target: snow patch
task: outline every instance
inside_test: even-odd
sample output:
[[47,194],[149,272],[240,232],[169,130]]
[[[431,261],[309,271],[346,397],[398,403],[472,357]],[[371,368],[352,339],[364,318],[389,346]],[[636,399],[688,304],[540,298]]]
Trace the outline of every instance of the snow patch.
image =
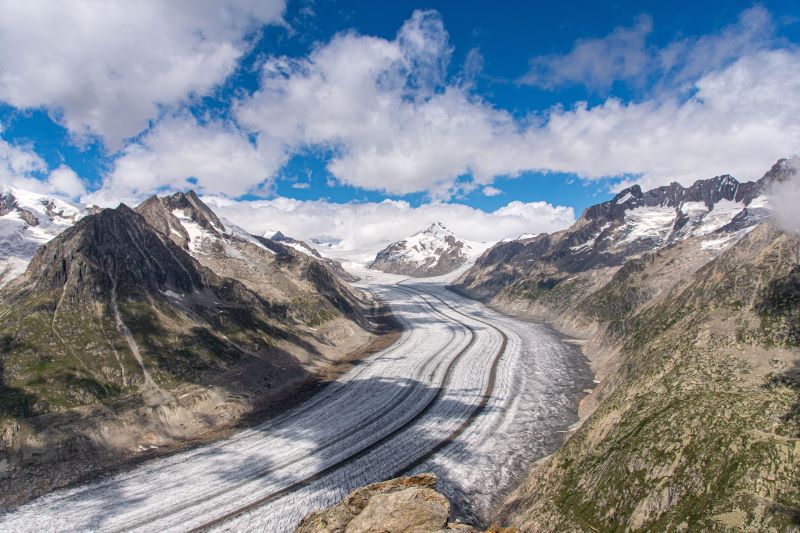
[[723,227],[731,222],[735,216],[741,212],[745,207],[743,203],[739,203],[723,199],[716,203],[713,209],[708,212],[702,219],[698,227],[693,232],[694,235],[700,236],[709,234]]
[[617,206],[623,204],[632,198],[633,198],[633,195],[629,192],[619,199],[616,202]]
[[[0,274],[2,278],[0,285],[22,274],[39,247],[46,243],[86,215],[86,209],[65,200],[12,187],[1,187],[0,193],[13,195],[18,207],[0,218]],[[27,210],[37,221],[38,225],[30,225],[23,219],[19,209]]]
[[164,295],[175,299],[182,300],[183,296],[180,294],[174,292],[174,291],[167,289],[169,290],[161,291]]
[[669,207],[646,207],[645,206],[635,208],[626,212],[625,217],[626,226],[622,227],[629,229],[622,243],[630,243],[642,239],[647,239],[662,243],[669,235],[671,231],[675,220],[676,214],[674,209]]

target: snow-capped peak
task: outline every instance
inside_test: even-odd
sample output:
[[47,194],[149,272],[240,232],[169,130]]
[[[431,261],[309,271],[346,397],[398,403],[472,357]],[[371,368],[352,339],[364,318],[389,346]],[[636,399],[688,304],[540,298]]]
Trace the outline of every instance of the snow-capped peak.
[[72,225],[86,214],[86,209],[71,202],[56,197],[12,187],[5,186],[0,189],[0,285],[22,273],[39,247]]
[[488,246],[487,244],[474,242],[458,237],[440,222],[435,222],[423,230],[411,236],[391,244],[383,250],[379,252],[370,267],[386,272],[411,275],[421,277],[444,274],[456,269],[483,252]]
[[424,230],[414,235],[420,235],[422,234],[434,236],[445,235],[455,235],[451,231],[444,226],[441,222],[434,222]]

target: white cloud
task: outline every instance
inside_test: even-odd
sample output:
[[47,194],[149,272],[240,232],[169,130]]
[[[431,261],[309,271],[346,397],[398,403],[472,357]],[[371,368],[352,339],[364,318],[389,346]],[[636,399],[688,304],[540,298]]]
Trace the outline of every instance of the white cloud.
[[213,122],[201,125],[190,115],[178,115],[165,118],[137,142],[126,147],[110,176],[106,178],[102,188],[86,199],[101,205],[115,205],[120,201],[133,201],[158,191],[192,188],[204,193],[238,196],[254,190],[269,191],[271,179],[283,163],[283,152],[276,146],[259,148],[251,142],[244,133],[229,123]]
[[245,36],[263,23],[280,23],[284,7],[284,0],[176,0],[172,1],[144,0],[135,2],[82,0],[68,2],[0,0],[0,100],[18,108],[46,108],[76,136],[99,134],[114,151],[124,139],[145,129],[149,120],[158,117],[160,107],[180,103],[193,94],[207,94],[232,72],[247,46]]
[[382,202],[341,204],[322,201],[302,201],[286,198],[263,201],[237,201],[222,197],[206,197],[202,199],[216,212],[254,233],[277,229],[290,236],[305,240],[316,239],[339,242],[333,252],[337,256],[366,260],[390,242],[400,239],[423,229],[432,222],[439,221],[460,236],[477,241],[493,241],[517,236],[523,233],[550,232],[565,228],[575,221],[573,208],[552,205],[545,202],[513,202],[493,212],[487,212],[461,204],[435,203],[412,207],[408,202],[386,200]]
[[472,84],[476,79],[482,75],[484,67],[484,58],[479,48],[475,47],[470,49],[465,58],[462,75],[466,84]]
[[34,172],[46,170],[47,165],[31,148],[14,145],[0,138],[0,181],[4,184],[8,184],[15,179],[28,176]]
[[[436,199],[446,199],[459,190],[488,186],[499,176],[514,177],[525,171],[574,172],[586,179],[625,176],[649,186],[676,180],[685,184],[726,172],[745,180],[759,177],[777,158],[799,151],[800,135],[796,119],[798,103],[800,56],[795,48],[764,49],[772,34],[770,14],[758,6],[742,13],[739,22],[713,35],[677,41],[659,56],[660,68],[668,70],[681,88],[660,90],[649,99],[626,103],[612,97],[592,108],[581,101],[568,108],[557,106],[539,116],[520,120],[472,94],[469,85],[448,84],[431,91],[440,78],[435,74],[450,54],[443,26],[435,12],[415,13],[392,41],[350,33],[340,34],[302,59],[272,58],[265,63],[261,89],[237,107],[239,122],[259,134],[261,145],[279,144],[291,151],[319,145],[335,152],[327,168],[343,184],[397,194],[426,191]],[[597,81],[638,72],[642,58],[624,56],[614,60],[615,72],[590,72]],[[642,41],[651,24],[644,17],[633,30],[616,30],[609,48]],[[575,45],[583,62],[591,49],[605,50],[595,42]],[[711,57],[703,64],[688,60],[708,50]],[[405,33],[414,34],[415,47],[407,47]],[[686,85],[683,80],[701,74]]]
[[646,41],[653,28],[652,18],[645,15],[639,16],[632,28],[618,27],[605,37],[577,40],[569,53],[539,56],[531,59],[529,72],[519,81],[523,83],[552,89],[569,84],[583,84],[591,89],[608,90],[616,80],[642,86],[649,78],[662,89],[666,86],[678,87],[716,69],[723,68],[737,59],[769,47],[775,42],[775,27],[771,14],[762,6],[757,5],[743,11],[736,22],[716,33],[697,37],[685,37],[675,40],[663,47],[648,46]]
[[0,138],[0,185],[12,186],[41,193],[73,198],[79,197],[85,193],[85,184],[72,169],[62,164],[43,178],[42,175],[48,173],[48,165],[31,147],[14,145]]
[[736,23],[724,28],[718,33],[695,37],[678,39],[660,50],[655,51],[657,65],[654,67],[673,83],[679,84],[691,81],[702,75],[721,68],[742,57],[768,48],[775,44],[775,24],[771,15],[763,6],[757,4],[740,14]]
[[74,170],[64,165],[63,164],[50,173],[47,182],[51,191],[55,194],[65,196],[71,198],[78,198],[82,196],[86,193],[86,188],[84,183],[79,177]]
[[490,197],[497,196],[503,194],[503,191],[493,186],[485,186],[481,191],[483,195]]
[[788,165],[793,172],[788,179],[782,182],[772,184],[768,191],[770,199],[770,206],[776,219],[781,226],[789,231],[800,233],[800,200],[800,157],[794,157],[788,161]]
[[650,187],[676,180],[683,184],[729,172],[741,180],[757,179],[778,159],[800,151],[800,101],[795,96],[800,93],[800,49],[760,51],[742,58],[724,69],[709,73],[695,82],[693,96],[682,101],[677,95],[630,104],[612,98],[592,108],[582,104],[570,110],[554,110],[543,127],[528,129],[525,143],[532,149],[518,161],[520,165],[574,173],[588,179],[627,174],[640,176],[637,180]]
[[517,126],[509,113],[495,108],[458,86],[441,86],[450,52],[446,34],[438,13],[417,11],[392,41],[349,33],[339,34],[304,59],[271,58],[264,66],[261,90],[238,106],[237,115],[242,125],[259,133],[262,143],[286,144],[297,149],[309,145],[331,147],[337,152],[327,167],[342,182],[353,186],[401,194],[428,190],[436,196],[447,197],[459,176],[471,173],[478,183],[490,183],[496,175],[516,172],[520,167],[505,158],[507,151],[502,145],[517,134]]
[[607,37],[596,39],[583,39],[576,41],[572,50],[566,54],[554,54],[533,58],[530,62],[530,70],[520,82],[551,89],[569,83],[582,83],[592,88],[607,89],[617,80],[627,80],[639,78],[645,73],[650,59],[645,42],[652,29],[652,19],[648,16],[640,16],[632,28],[617,27]]
[[[533,117],[518,118],[473,94],[471,85],[443,78],[451,51],[441,19],[435,12],[415,12],[392,40],[346,32],[314,48],[306,58],[271,57],[264,62],[260,90],[234,104],[237,124],[213,122],[201,125],[185,115],[169,115],[123,152],[98,197],[108,202],[168,188],[196,187],[208,194],[240,195],[248,192],[269,193],[275,175],[290,155],[318,148],[333,154],[326,166],[340,184],[398,194],[428,192],[435,201],[446,200],[463,191],[491,189],[497,176],[515,177],[526,171],[575,173],[586,180],[621,176],[649,187],[676,180],[684,184],[728,172],[743,180],[758,178],[777,159],[800,151],[800,101],[795,96],[800,93],[800,51],[795,47],[770,48],[760,45],[769,41],[771,16],[759,6],[743,13],[738,23],[713,35],[674,42],[672,60],[659,59],[676,80],[692,79],[671,90],[666,86],[645,100],[624,102],[612,97],[593,107],[581,101],[569,107],[557,106]],[[714,57],[701,65],[685,60],[705,49]],[[642,21],[639,34],[648,27]]]

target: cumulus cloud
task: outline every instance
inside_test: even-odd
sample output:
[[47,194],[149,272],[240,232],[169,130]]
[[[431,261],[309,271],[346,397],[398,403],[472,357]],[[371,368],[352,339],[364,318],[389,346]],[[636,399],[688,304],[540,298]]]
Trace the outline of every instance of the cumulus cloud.
[[800,51],[793,48],[758,52],[744,57],[723,69],[706,74],[694,83],[694,94],[685,100],[676,95],[627,104],[613,97],[594,107],[581,104],[570,110],[555,110],[542,128],[531,128],[525,134],[530,153],[519,161],[532,167],[576,173],[583,178],[595,179],[607,176],[631,175],[645,186],[657,186],[675,180],[685,185],[697,180],[728,172],[742,180],[757,179],[778,159],[797,152],[800,147],[800,101],[794,97],[800,90],[800,79],[794,73],[800,69]]
[[[699,75],[676,90],[664,90],[642,101],[624,102],[614,97],[592,107],[581,101],[569,107],[557,106],[535,117],[518,119],[471,93],[468,84],[446,84],[431,92],[429,86],[441,80],[437,73],[449,54],[444,27],[435,12],[416,12],[392,41],[350,33],[338,35],[303,59],[273,58],[265,63],[260,90],[237,106],[239,123],[258,134],[263,144],[281,144],[291,151],[310,146],[322,146],[334,152],[327,169],[343,184],[398,194],[423,191],[443,200],[459,190],[489,186],[497,176],[515,177],[526,171],[573,172],[586,179],[624,176],[650,186],[676,180],[684,184],[727,172],[745,180],[760,176],[775,160],[800,148],[797,114],[800,55],[795,47],[769,49],[762,45],[771,33],[771,17],[762,7],[744,11],[738,23],[714,35],[677,41],[657,54],[662,69],[672,71],[675,81]],[[622,50],[645,38],[651,22],[643,17],[634,29],[616,30],[609,45]],[[590,74],[599,81],[635,73],[643,60],[627,55],[614,61],[616,70]],[[582,59],[603,46],[586,42],[575,45]],[[711,56],[703,65],[689,60],[707,50]]]
[[503,191],[493,186],[485,186],[481,191],[483,195],[491,197],[496,196],[503,194]]
[[48,166],[45,161],[28,146],[22,146],[11,144],[0,137],[0,185],[12,186],[36,192],[72,198],[77,198],[83,195],[86,190],[85,184],[72,169],[63,164],[48,174]]
[[800,233],[800,199],[800,157],[795,156],[786,163],[790,171],[788,177],[783,181],[775,183],[770,187],[769,192],[770,204],[774,215],[779,224],[787,230]]
[[202,193],[238,196],[253,190],[269,191],[272,177],[283,163],[283,153],[278,146],[260,147],[250,141],[246,134],[231,124],[217,121],[200,125],[191,115],[176,115],[164,119],[138,141],[126,147],[116,162],[114,170],[106,179],[101,189],[86,198],[100,205],[114,205],[122,200],[130,201],[163,190],[194,188]]
[[30,148],[11,144],[0,137],[0,179],[5,184],[9,184],[14,180],[23,177],[30,176],[31,173],[44,170],[48,167],[45,162]]
[[335,203],[323,201],[303,201],[285,198],[262,201],[236,201],[228,198],[207,196],[203,198],[216,212],[254,233],[262,233],[268,230],[279,230],[288,235],[305,240],[315,239],[336,243],[331,254],[363,261],[373,258],[376,252],[390,242],[400,239],[423,229],[432,222],[439,221],[460,236],[477,241],[493,241],[517,236],[523,233],[550,232],[565,228],[575,221],[573,208],[553,205],[543,202],[513,202],[493,212],[487,212],[464,205],[451,203],[432,203],[414,207],[404,201],[391,201],[360,203]]
[[[715,34],[680,40],[663,49],[648,51],[681,87],[664,87],[646,99],[625,102],[613,97],[593,106],[583,102],[551,108],[533,116],[519,118],[474,94],[472,86],[459,78],[448,81],[446,75],[451,49],[441,17],[434,11],[416,11],[392,40],[346,32],[316,46],[305,58],[269,57],[264,60],[259,89],[234,104],[235,122],[197,124],[192,117],[169,115],[124,151],[104,186],[113,198],[166,188],[196,187],[208,194],[268,193],[276,173],[291,155],[318,149],[329,156],[326,169],[342,184],[396,194],[427,192],[434,201],[445,201],[463,191],[487,189],[490,193],[497,176],[516,177],[527,171],[575,173],[586,180],[619,177],[650,187],[674,181],[685,184],[727,172],[743,180],[758,178],[776,159],[800,151],[800,101],[795,96],[800,93],[800,51],[792,45],[771,46],[771,16],[759,6],[744,12],[736,24]],[[635,28],[617,32],[615,39],[625,41],[648,32],[649,21],[643,18]],[[700,64],[691,61],[707,52],[710,58]]]
[[84,182],[80,178],[74,170],[67,166],[61,165],[50,173],[46,183],[51,192],[55,194],[65,196],[71,198],[78,198],[86,194],[86,187]]
[[327,167],[342,183],[399,194],[427,191],[439,197],[448,197],[460,175],[471,174],[476,182],[488,184],[495,176],[519,171],[519,167],[504,157],[508,155],[502,144],[517,134],[517,126],[510,114],[493,107],[459,86],[442,85],[451,49],[439,14],[431,11],[417,11],[403,26],[393,41],[350,33],[339,34],[303,59],[271,58],[264,66],[260,90],[237,106],[237,116],[241,124],[259,134],[260,142],[285,144],[297,148],[312,145],[331,148],[335,154]]
[[263,23],[280,23],[284,7],[284,0],[194,0],[118,2],[83,0],[68,2],[0,0],[0,100],[18,108],[45,108],[75,135],[100,135],[114,151],[120,147],[122,140],[146,129],[149,120],[158,117],[160,107],[177,104],[193,94],[205,95],[230,74],[247,47],[245,37]]

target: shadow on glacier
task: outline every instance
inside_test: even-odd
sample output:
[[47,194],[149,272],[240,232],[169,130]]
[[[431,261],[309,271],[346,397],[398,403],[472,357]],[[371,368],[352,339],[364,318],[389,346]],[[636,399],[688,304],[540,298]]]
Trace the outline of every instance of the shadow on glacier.
[[[146,515],[147,495],[134,495],[134,490],[144,490],[149,478],[166,468],[202,465],[204,490],[198,491],[186,486],[184,478],[179,476],[159,482],[158,492],[184,495],[174,505],[160,508],[163,513],[198,508],[237,487],[246,486],[248,494],[265,497],[286,487],[324,483],[326,477],[334,480],[337,488],[347,492],[365,484],[381,481],[403,473],[406,466],[438,445],[450,432],[475,411],[479,390],[462,389],[455,398],[451,388],[445,396],[440,389],[412,379],[370,378],[345,382],[333,382],[323,392],[310,398],[285,414],[254,429],[264,441],[310,443],[310,451],[292,459],[270,453],[269,447],[260,451],[229,447],[223,442],[173,456],[173,461],[147,463],[137,469],[82,487],[64,502],[63,512],[69,513],[72,506],[97,510],[78,528],[85,529],[103,529],[115,525],[113,518],[121,513],[136,512],[138,507]],[[375,399],[368,409],[354,413],[350,405],[354,398]],[[458,448],[459,457],[468,462],[474,458],[468,446],[457,441],[449,445]],[[322,478],[309,479],[311,474],[324,469]],[[312,468],[304,470],[300,468],[304,461],[311,461]],[[489,414],[490,406],[478,416]],[[403,446],[397,446],[397,439],[402,439]],[[350,475],[351,469],[359,475]]]

